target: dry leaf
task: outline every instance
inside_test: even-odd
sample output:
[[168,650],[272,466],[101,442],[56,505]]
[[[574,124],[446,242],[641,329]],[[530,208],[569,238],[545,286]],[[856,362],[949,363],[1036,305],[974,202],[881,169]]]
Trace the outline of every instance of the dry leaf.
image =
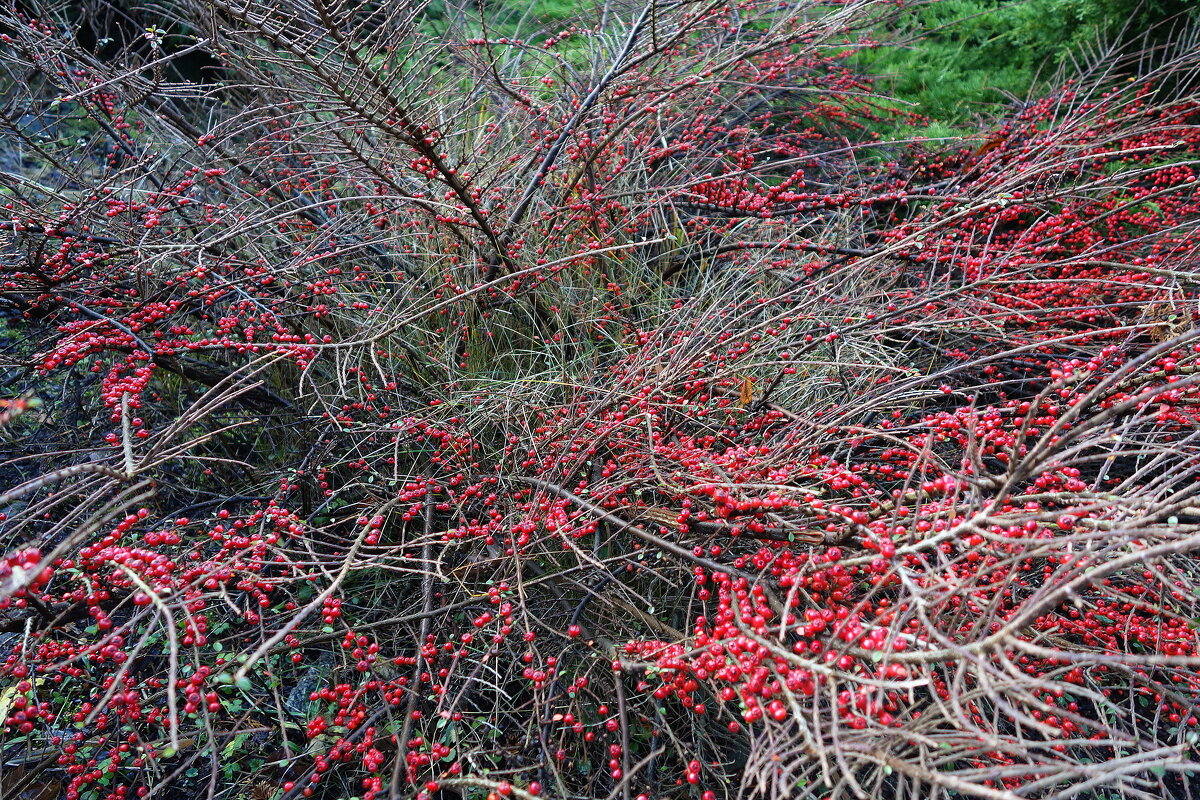
[[747,407],[753,400],[753,382],[751,378],[747,377],[743,377],[739,396],[738,405],[741,407]]

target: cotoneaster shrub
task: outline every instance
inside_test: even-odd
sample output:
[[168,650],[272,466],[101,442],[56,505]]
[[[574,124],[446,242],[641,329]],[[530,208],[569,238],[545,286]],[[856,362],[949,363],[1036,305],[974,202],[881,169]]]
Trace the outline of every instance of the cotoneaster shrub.
[[5,792],[90,800],[141,797],[862,797],[1186,797],[1197,763],[1198,356],[1195,56],[1185,49],[1152,69],[1081,74],[972,139],[940,147],[882,141],[886,125],[915,123],[850,67],[896,7],[882,2],[616,5],[530,42],[492,33],[486,12],[401,5],[215,2],[169,9],[220,71],[188,84],[158,68],[184,51],[166,29],[101,58],[73,38],[73,17],[22,7],[5,18],[9,145],[25,158],[5,193],[2,296],[21,382],[4,411],[2,658]]

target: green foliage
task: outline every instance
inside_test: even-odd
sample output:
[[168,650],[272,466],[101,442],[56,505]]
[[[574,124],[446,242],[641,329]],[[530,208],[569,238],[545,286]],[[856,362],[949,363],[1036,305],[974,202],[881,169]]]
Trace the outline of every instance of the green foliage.
[[898,41],[907,43],[862,54],[859,64],[880,78],[882,88],[891,90],[898,99],[914,104],[917,112],[950,125],[963,124],[980,112],[986,112],[1008,100],[1024,98],[1061,65],[1097,41],[1134,43],[1145,36],[1147,44],[1161,43],[1170,33],[1169,19],[1197,8],[1187,0],[1058,0],[941,0],[909,9],[894,28],[880,34],[881,42]]
[[[475,27],[486,25],[489,33],[499,36],[527,37],[557,29],[564,22],[585,15],[594,4],[590,1],[570,0],[481,0],[475,8],[475,20],[457,19],[460,24],[473,22]],[[425,18],[435,22],[447,22],[449,16],[455,16],[457,12],[449,10],[445,0],[433,0],[425,8]]]

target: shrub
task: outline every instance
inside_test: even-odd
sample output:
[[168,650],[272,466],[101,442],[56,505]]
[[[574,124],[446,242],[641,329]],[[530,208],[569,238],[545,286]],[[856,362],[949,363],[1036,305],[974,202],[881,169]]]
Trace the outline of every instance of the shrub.
[[[1076,69],[1079,62],[1113,63],[1108,47],[1140,48],[1150,58],[1164,58],[1159,51],[1179,46],[1177,34],[1194,18],[1194,5],[1180,0],[1052,0],[942,0],[930,3],[912,3],[883,38],[903,41],[903,47],[887,46],[861,54],[861,63],[884,78],[883,86],[934,121],[928,136],[945,135],[936,124],[970,127],[980,115],[1005,114],[1005,107],[1037,96],[1047,87],[1062,79],[1058,71]],[[1139,62],[1115,60],[1132,68]]]
[[[135,796],[375,797],[754,797],[1182,795],[1196,766],[1198,665],[1194,552],[1200,545],[1195,234],[1200,117],[1187,50],[1127,80],[1101,68],[1052,88],[973,142],[910,146],[881,140],[878,129],[915,122],[852,67],[895,11],[886,3],[611,4],[534,40],[493,34],[486,8],[207,0],[163,10],[166,24],[110,53],[79,45],[70,16],[9,10],[5,23],[8,146],[24,160],[6,182],[2,295],[11,310],[22,395],[6,404],[2,663],[4,728],[5,790],[113,800]],[[196,46],[220,71],[200,81],[173,80],[163,66]]]

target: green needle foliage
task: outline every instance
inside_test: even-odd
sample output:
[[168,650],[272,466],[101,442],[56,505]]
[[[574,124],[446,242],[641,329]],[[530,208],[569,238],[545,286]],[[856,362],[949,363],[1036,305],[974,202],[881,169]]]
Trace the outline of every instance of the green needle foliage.
[[1195,13],[1198,6],[1189,0],[942,0],[938,2],[911,4],[891,31],[881,32],[882,40],[909,39],[908,46],[883,48],[863,53],[860,65],[877,75],[897,99],[914,104],[914,110],[932,120],[925,134],[935,138],[953,133],[953,127],[967,125],[977,114],[994,114],[1007,103],[1024,99],[1072,59],[1088,59],[1098,40],[1118,45],[1144,38],[1151,49],[1166,40],[1174,26]]

